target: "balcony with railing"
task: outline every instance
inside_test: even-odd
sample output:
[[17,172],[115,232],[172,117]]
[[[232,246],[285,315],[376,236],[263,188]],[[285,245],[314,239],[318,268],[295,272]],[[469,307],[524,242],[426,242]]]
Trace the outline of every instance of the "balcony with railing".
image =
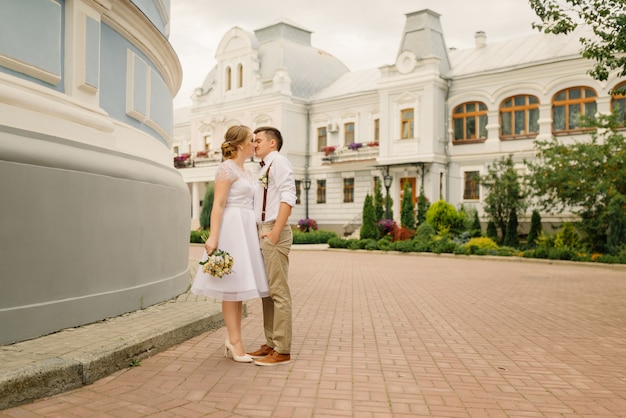
[[346,146],[339,147],[337,146],[327,146],[322,149],[323,156],[321,158],[321,164],[328,164],[363,161],[376,159],[379,154],[379,142],[370,142],[368,143],[352,143]]
[[208,166],[217,163],[221,162],[222,156],[221,151],[199,151],[192,154],[187,153],[178,155],[174,157],[174,164],[175,168],[182,168],[197,167]]

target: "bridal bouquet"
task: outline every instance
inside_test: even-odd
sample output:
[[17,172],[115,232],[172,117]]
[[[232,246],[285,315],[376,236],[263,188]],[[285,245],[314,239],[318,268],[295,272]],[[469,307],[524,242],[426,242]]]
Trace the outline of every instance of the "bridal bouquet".
[[203,272],[215,277],[222,278],[222,276],[232,273],[232,270],[234,262],[234,258],[228,253],[222,250],[217,250],[213,251],[205,261],[201,261],[199,265],[202,265]]

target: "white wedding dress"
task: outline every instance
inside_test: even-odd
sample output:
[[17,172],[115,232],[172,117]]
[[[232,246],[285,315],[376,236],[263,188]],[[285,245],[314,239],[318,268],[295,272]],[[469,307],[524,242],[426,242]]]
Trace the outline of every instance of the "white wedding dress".
[[[226,206],[223,213],[219,235],[218,248],[227,252],[234,257],[233,272],[220,278],[211,276],[203,272],[201,264],[198,268],[191,290],[195,294],[207,296],[226,301],[241,301],[269,295],[267,278],[260,248],[253,206],[254,191],[258,181],[249,170],[242,171],[232,160],[226,160],[219,165],[216,174],[216,181],[229,179],[233,181],[228,194]],[[205,250],[201,261],[205,261],[208,257]]]

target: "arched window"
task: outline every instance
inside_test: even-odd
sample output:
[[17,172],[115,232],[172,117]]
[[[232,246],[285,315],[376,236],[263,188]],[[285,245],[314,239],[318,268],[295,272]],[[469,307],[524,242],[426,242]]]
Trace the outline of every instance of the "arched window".
[[537,97],[529,95],[518,95],[505,99],[500,106],[500,139],[518,139],[536,137],[539,131],[539,126],[538,122],[539,116],[539,101]]
[[243,86],[243,68],[242,64],[238,64],[237,69],[237,87],[240,88]]
[[453,112],[454,141],[464,141],[485,140],[487,137],[486,125],[488,120],[487,115],[487,108],[485,104],[481,102],[466,102],[456,107]]
[[626,113],[626,82],[622,82],[613,89],[611,100],[611,112],[617,112],[617,116],[621,127],[625,127]]
[[232,71],[230,67],[228,67],[226,68],[225,79],[226,89],[227,91],[231,90],[231,81]]
[[581,120],[582,116],[591,117],[595,115],[597,106],[595,99],[597,95],[593,89],[586,87],[575,87],[562,90],[555,95],[552,102],[552,130],[554,134],[565,134],[583,132],[584,130],[581,125]]

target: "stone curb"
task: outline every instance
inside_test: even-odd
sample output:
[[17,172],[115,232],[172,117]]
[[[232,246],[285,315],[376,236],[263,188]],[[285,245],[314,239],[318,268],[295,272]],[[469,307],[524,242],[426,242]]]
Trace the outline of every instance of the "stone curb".
[[[0,347],[0,410],[16,406],[92,383],[117,371],[137,364],[140,360],[156,354],[203,333],[223,326],[220,302],[191,294],[187,292],[171,300],[154,305],[147,308],[79,327],[67,329],[31,340]],[[248,313],[244,304],[244,317]]]
[[[13,363],[16,368],[0,371],[0,409],[5,409],[89,384],[119,370],[129,367],[134,363],[172,347],[204,332],[221,327],[223,323],[220,304],[193,303],[200,308],[195,311],[187,309],[182,317],[176,310],[181,307],[179,303],[166,302],[159,305],[125,315],[123,319],[105,330],[94,332],[93,328],[103,326],[103,322],[57,333],[2,348],[3,368],[11,367],[11,352],[15,354]],[[90,346],[51,357],[37,353],[37,347],[54,346],[61,340],[54,336],[76,332],[75,339],[88,338],[92,340]],[[145,332],[132,336],[125,331],[127,323],[138,320],[145,326]],[[169,324],[160,325],[155,330],[149,326],[150,322],[158,323],[161,318],[170,314],[180,316]],[[124,335],[121,341],[111,335]],[[98,338],[94,340],[94,334],[100,334]]]

